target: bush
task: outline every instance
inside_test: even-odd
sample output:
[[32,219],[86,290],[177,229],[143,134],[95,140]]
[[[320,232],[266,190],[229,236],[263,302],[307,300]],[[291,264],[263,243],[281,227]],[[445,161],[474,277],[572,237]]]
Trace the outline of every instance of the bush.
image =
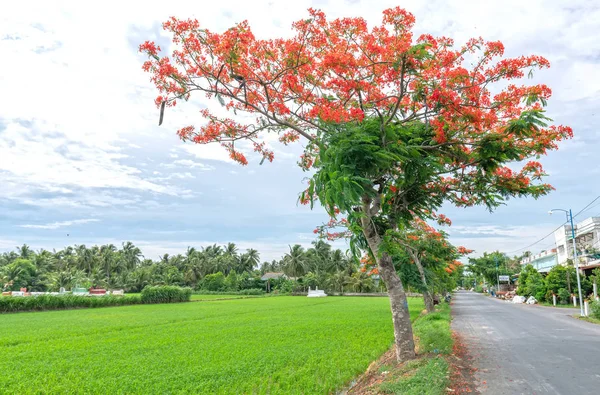
[[175,286],[146,286],[141,293],[141,302],[145,304],[158,303],[168,303],[187,302],[191,300],[192,291],[191,288],[182,288]]
[[207,275],[201,280],[200,287],[202,289],[210,291],[225,291],[226,286],[225,285],[225,278],[224,273],[218,272],[216,273]]
[[265,291],[262,289],[256,288],[252,288],[254,289],[245,289],[238,291],[232,292],[234,291],[208,291],[200,290],[196,292],[194,292],[194,294],[201,295],[264,295]]
[[567,289],[563,288],[560,288],[558,292],[558,297],[561,304],[569,304],[570,302],[570,298],[571,296]]
[[138,304],[142,303],[140,295],[112,296],[100,296],[102,297],[90,296],[72,295],[44,295],[24,297],[0,297],[0,313],[4,313],[26,311],[38,311],[57,310],[79,308],[91,308],[115,306]]
[[589,313],[591,317],[598,319],[600,319],[600,302],[596,301],[591,301],[589,307]]

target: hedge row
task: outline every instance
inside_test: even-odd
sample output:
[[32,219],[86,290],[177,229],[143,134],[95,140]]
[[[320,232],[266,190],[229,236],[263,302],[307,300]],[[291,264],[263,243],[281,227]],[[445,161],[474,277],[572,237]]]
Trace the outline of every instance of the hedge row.
[[185,302],[190,301],[191,295],[191,289],[168,286],[154,286],[144,288],[141,295],[112,296],[112,295],[99,296],[63,295],[45,295],[21,297],[16,297],[10,296],[4,297],[0,297],[0,313],[5,313],[29,311],[43,311],[82,308],[92,308],[154,303],[168,303]]
[[174,286],[147,286],[142,290],[141,297],[142,303],[167,303],[186,302],[190,301],[192,293],[192,288],[182,288]]
[[112,296],[103,296],[99,297],[93,296],[67,295],[42,295],[38,296],[18,297],[0,297],[0,313],[16,312],[23,311],[38,311],[55,310],[79,308],[91,308],[140,304],[141,300],[140,295],[120,296],[122,297]]
[[265,291],[261,289],[257,288],[252,288],[250,289],[246,289],[238,291],[206,291],[202,290],[195,292],[194,293],[194,294],[201,295],[264,295]]

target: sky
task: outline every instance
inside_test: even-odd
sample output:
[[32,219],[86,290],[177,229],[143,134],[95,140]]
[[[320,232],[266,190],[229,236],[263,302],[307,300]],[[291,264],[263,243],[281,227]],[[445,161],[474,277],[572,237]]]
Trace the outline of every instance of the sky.
[[[201,25],[218,32],[247,19],[258,38],[287,36],[293,21],[306,16],[308,7],[322,9],[328,17],[363,16],[371,26],[380,22],[383,9],[399,5],[416,15],[415,32],[452,37],[458,45],[473,37],[503,41],[507,56],[539,54],[551,61],[551,69],[536,72],[533,82],[548,84],[554,92],[547,113],[556,123],[572,126],[575,137],[541,160],[556,191],[540,199],[514,199],[491,214],[482,208],[459,209],[445,206],[442,211],[452,219],[454,225],[447,229],[453,243],[475,249],[474,256],[497,249],[515,255],[527,250],[534,252],[553,246],[551,237],[525,249],[561,224],[564,218],[546,214],[552,208],[570,208],[577,212],[600,194],[599,132],[600,78],[600,1],[433,1],[322,0],[316,1],[156,1],[98,2],[25,0],[4,5],[0,22],[0,251],[9,251],[25,243],[36,249],[59,249],[68,245],[134,242],[148,258],[184,252],[186,247],[235,242],[241,250],[252,247],[260,251],[263,260],[277,259],[296,243],[308,246],[315,239],[312,230],[328,218],[321,208],[310,209],[298,204],[298,194],[303,188],[306,175],[296,165],[302,146],[282,147],[272,140],[276,161],[259,165],[261,157],[252,157],[245,168],[231,162],[219,146],[198,146],[180,141],[174,132],[182,126],[202,123],[198,107],[219,105],[204,98],[168,110],[163,125],[158,127],[158,112],[153,102],[157,94],[141,66],[144,59],[136,50],[144,40],[153,40],[168,50],[170,41],[160,26],[169,16],[198,18]],[[600,206],[595,203],[575,219],[600,215]]]

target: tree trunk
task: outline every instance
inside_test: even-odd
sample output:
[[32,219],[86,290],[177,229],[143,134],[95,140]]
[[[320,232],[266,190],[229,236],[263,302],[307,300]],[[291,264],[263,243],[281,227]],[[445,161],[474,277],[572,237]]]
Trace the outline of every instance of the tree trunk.
[[383,253],[379,259],[379,266],[380,274],[387,287],[390,300],[395,339],[396,357],[398,361],[404,361],[416,358],[412,326],[408,309],[407,299],[404,290],[403,285],[395,269],[391,258],[387,253]]
[[422,292],[425,305],[427,312],[430,313],[434,311],[434,305],[433,298],[428,289],[428,286],[426,278],[423,267],[417,254],[412,250],[408,249],[409,253],[413,259],[417,267],[424,287]]
[[363,227],[363,232],[371,251],[377,260],[380,275],[387,288],[390,301],[394,329],[396,357],[399,362],[407,361],[416,357],[414,340],[406,296],[402,282],[396,271],[391,258],[386,252],[381,253],[381,256],[378,255],[381,240],[374,227],[370,217],[368,215],[361,219]]

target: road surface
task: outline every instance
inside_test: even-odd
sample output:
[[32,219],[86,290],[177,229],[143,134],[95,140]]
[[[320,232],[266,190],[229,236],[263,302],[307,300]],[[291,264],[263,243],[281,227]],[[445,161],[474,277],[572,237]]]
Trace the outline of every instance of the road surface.
[[477,370],[478,390],[483,394],[600,394],[600,325],[574,319],[571,315],[579,313],[578,309],[555,308],[532,305],[518,305],[484,296],[473,292],[461,291],[454,294],[453,317],[452,328],[461,335],[473,359],[474,366]]

